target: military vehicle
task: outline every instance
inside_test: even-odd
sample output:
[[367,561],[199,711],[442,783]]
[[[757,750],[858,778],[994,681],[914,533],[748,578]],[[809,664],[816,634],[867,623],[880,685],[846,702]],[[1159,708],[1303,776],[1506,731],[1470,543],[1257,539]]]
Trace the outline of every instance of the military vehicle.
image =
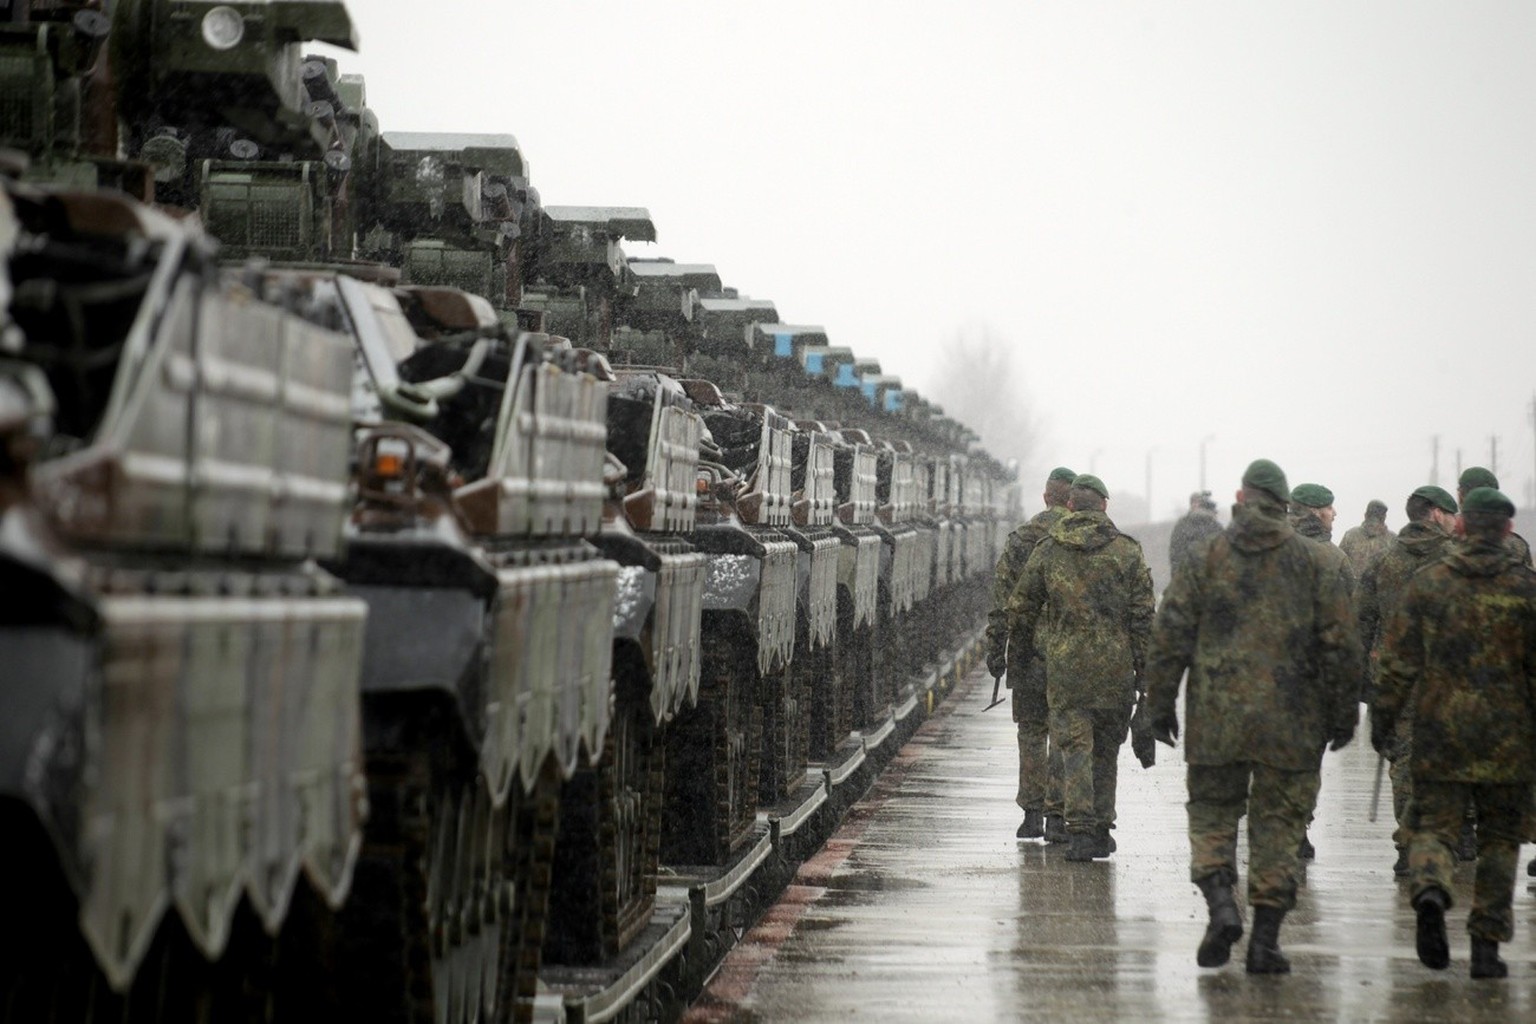
[[[15,913],[32,924],[6,936],[4,1004],[13,1020],[124,1018],[157,1011],[188,1019],[196,1006],[232,1007],[254,985],[275,1000],[303,989],[323,935],[303,922],[346,899],[365,812],[358,689],[366,608],[316,563],[338,553],[350,503],[352,343],[221,274],[204,234],[117,193],[12,187],[0,216],[6,222],[8,297],[0,390],[4,395],[4,526],[0,550],[6,735],[3,807],[20,885]],[[232,949],[243,961],[218,974],[204,969]]]
[[922,715],[972,658],[999,532],[991,490],[1007,476],[942,412],[817,329],[781,324],[774,303],[741,298],[710,265],[628,257],[622,245],[657,238],[643,208],[543,206],[512,135],[382,131],[360,79],[302,50],[307,40],[356,47],[356,28],[341,2],[141,0],[34,0],[0,26],[0,145],[14,148],[0,221],[0,625],[7,654],[0,802],[27,886],[18,910],[37,928],[5,935],[0,998],[10,1020],[530,1020],[541,999],[573,1017],[670,1019]]

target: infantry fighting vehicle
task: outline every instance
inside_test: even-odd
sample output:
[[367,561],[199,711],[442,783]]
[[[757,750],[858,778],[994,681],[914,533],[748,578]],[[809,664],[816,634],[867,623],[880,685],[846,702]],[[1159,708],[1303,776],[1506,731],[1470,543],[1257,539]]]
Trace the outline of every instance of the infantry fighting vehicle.
[[359,80],[302,51],[306,40],[356,46],[354,23],[339,1],[33,0],[0,27],[0,144],[18,150],[0,219],[0,630],[7,653],[0,803],[27,885],[20,909],[38,928],[7,934],[2,996],[11,1019],[524,1020],[551,998],[575,1016],[671,1017],[797,859],[810,853],[931,695],[967,664],[998,532],[989,490],[1003,476],[956,424],[818,330],[781,324],[773,303],[739,298],[710,266],[628,258],[622,246],[657,237],[638,207],[544,207],[511,135],[382,131]]

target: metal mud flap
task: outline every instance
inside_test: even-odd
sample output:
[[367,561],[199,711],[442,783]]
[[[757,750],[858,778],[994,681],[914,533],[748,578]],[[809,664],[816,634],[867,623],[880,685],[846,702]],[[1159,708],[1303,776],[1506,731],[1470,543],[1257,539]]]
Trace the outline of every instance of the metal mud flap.
[[167,905],[175,905],[195,945],[212,960],[222,952],[242,891],[271,935],[279,931],[301,870],[332,906],[344,898],[360,837],[364,804],[358,690],[365,604],[352,598],[267,596],[248,591],[246,597],[150,596],[106,597],[102,603],[104,629],[100,694],[90,709],[92,744],[80,839],[82,930],[113,987],[128,985]]
[[838,576],[839,586],[847,589],[853,597],[854,628],[875,624],[878,608],[878,590],[882,544],[879,534],[866,527],[838,528],[842,539]]

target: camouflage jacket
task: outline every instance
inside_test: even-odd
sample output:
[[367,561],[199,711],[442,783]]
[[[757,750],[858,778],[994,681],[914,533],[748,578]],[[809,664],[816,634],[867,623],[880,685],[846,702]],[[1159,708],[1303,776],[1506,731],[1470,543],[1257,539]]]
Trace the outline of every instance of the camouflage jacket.
[[[1528,565],[1532,565],[1532,552],[1528,542],[1519,534],[1512,532],[1505,537],[1504,544],[1505,548],[1513,554],[1519,562]],[[1465,549],[1468,543],[1464,537],[1457,535],[1453,545],[1459,549]]]
[[1391,548],[1366,573],[1361,585],[1359,607],[1362,646],[1368,655],[1374,657],[1380,644],[1382,626],[1396,609],[1411,576],[1420,569],[1437,560],[1451,549],[1451,534],[1427,522],[1410,522],[1399,532]]
[[1357,578],[1349,559],[1340,548],[1334,545],[1331,540],[1331,529],[1314,515],[1306,514],[1291,517],[1292,526],[1298,534],[1319,544],[1325,552],[1325,556],[1341,575],[1352,601],[1355,593]]
[[1183,673],[1188,670],[1185,725],[1185,754],[1188,764],[1216,765],[1255,762],[1283,770],[1315,770],[1329,737],[1356,724],[1360,667],[1359,637],[1342,575],[1324,547],[1295,533],[1278,505],[1254,502],[1234,507],[1233,523],[1204,549],[1204,554],[1174,576],[1155,619],[1147,667],[1147,699],[1153,717],[1173,714]]
[[1033,551],[1007,607],[1014,636],[1033,647],[1045,664],[1047,703],[1052,708],[1095,708],[1128,707],[1137,699],[1137,679],[1142,675],[1155,604],[1151,575],[1138,542],[1120,532],[1103,511],[1079,511],[1062,516]]
[[1222,532],[1222,527],[1214,513],[1196,509],[1191,511],[1177,521],[1169,538],[1169,558],[1172,572],[1177,572],[1181,565],[1190,558],[1202,542]]
[[1396,537],[1381,521],[1370,520],[1346,531],[1339,543],[1340,548],[1350,560],[1356,579],[1362,579],[1369,568],[1393,548]]
[[1505,547],[1515,555],[1518,561],[1527,565],[1532,565],[1532,552],[1529,544],[1519,533],[1511,533],[1505,537]]
[[1009,601],[1032,551],[1039,541],[1047,535],[1054,524],[1067,514],[1065,506],[1050,506],[1019,526],[1007,537],[1004,548],[995,568],[992,590],[992,600],[987,629],[987,648],[989,652],[1003,653],[1009,643],[1008,610]]
[[[1323,549],[1325,557],[1340,575],[1348,598],[1351,621],[1358,634],[1359,624],[1359,581],[1351,561],[1341,548],[1331,542],[1332,530],[1313,514],[1291,517],[1292,525],[1300,535],[1314,541]],[[1364,645],[1362,639],[1360,659],[1357,663],[1357,678],[1363,700],[1369,683],[1364,655]]]
[[1536,573],[1501,544],[1466,544],[1412,576],[1398,610],[1387,623],[1382,650],[1377,711],[1391,724],[1408,714],[1413,724],[1412,771],[1416,780],[1519,784],[1536,780]]

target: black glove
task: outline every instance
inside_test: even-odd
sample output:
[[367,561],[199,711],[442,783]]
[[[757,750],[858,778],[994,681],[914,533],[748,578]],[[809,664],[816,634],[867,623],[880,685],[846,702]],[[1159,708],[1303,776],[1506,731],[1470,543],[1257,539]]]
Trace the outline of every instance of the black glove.
[[1370,741],[1373,748],[1378,754],[1384,757],[1391,757],[1395,746],[1395,727],[1382,712],[1372,707],[1370,714]]
[[1155,763],[1156,757],[1154,737],[1150,715],[1146,710],[1144,701],[1138,701],[1130,722],[1130,733],[1133,753],[1144,768],[1151,768]]
[[1007,665],[1006,652],[1002,651],[990,651],[987,655],[986,661],[989,674],[994,678],[1000,678],[1005,674]]
[[1352,723],[1346,726],[1335,729],[1330,740],[1329,749],[1333,751],[1338,751],[1344,748],[1353,740],[1356,726]]
[[1174,746],[1179,733],[1179,727],[1176,712],[1169,711],[1154,716],[1151,721],[1151,731],[1154,739],[1171,747]]

